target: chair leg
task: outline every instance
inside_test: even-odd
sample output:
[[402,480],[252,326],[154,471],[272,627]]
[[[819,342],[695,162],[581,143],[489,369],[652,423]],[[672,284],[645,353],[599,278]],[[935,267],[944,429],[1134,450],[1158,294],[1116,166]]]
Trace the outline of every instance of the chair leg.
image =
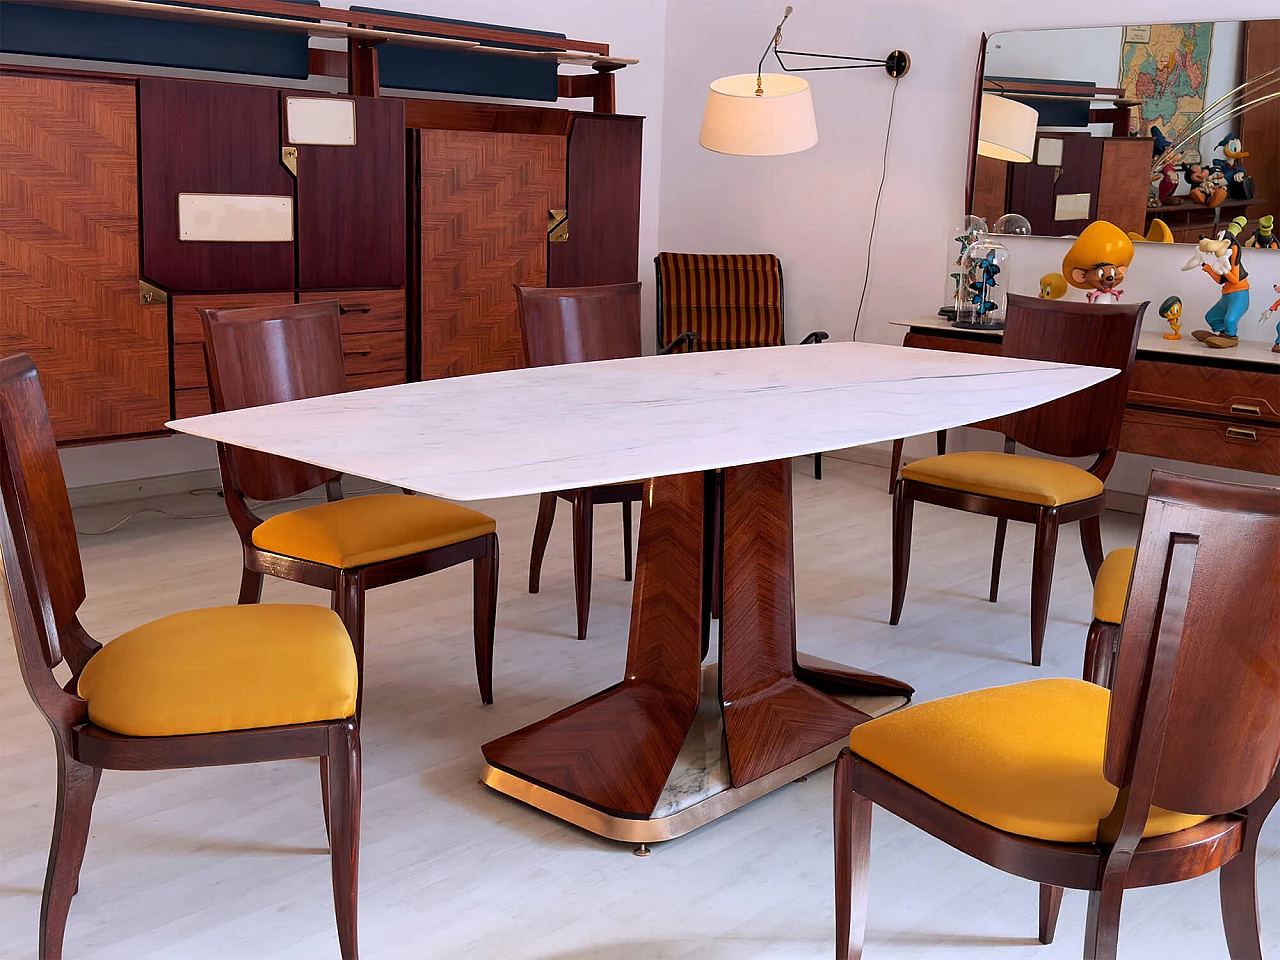
[[473,594],[474,644],[477,678],[483,704],[492,704],[492,666],[495,634],[499,563],[498,539],[495,533],[487,535],[485,553],[473,561]]
[[947,430],[938,430],[936,436],[936,443],[937,455],[941,456],[946,454],[947,450]]
[[822,479],[822,453],[815,454],[813,459],[814,465],[814,477],[817,481]]
[[320,776],[322,806],[326,837],[330,842],[330,848],[332,852],[330,802],[328,789],[329,777],[329,757],[325,755],[319,758],[320,764],[319,770]]
[[835,769],[833,807],[835,859],[836,960],[860,960],[864,944],[869,892],[870,845],[873,803],[853,790],[852,779],[854,759],[846,750],[838,758]]
[[530,593],[538,593],[540,586],[540,571],[553,523],[558,499],[556,493],[543,493],[540,497],[538,513],[531,550],[528,589]]
[[896,484],[900,470],[903,452],[904,439],[897,439],[893,441],[891,459],[888,482],[888,494],[894,495]]
[[1062,887],[1045,884],[1039,884],[1039,940],[1043,945],[1051,944],[1053,941],[1064,891]]
[[622,503],[622,513],[624,560],[624,581],[629,582],[633,581],[633,549],[632,545],[633,529],[632,502],[625,499]]
[[357,663],[358,673],[358,685],[356,715],[358,721],[362,714],[365,673],[363,661],[364,647],[364,589],[363,580],[358,571],[344,571],[339,574],[339,582],[333,598],[333,608],[343,623],[351,639]]
[[1002,562],[1008,525],[1008,518],[1000,517],[997,521],[990,580],[989,601],[993,603],[997,602]]
[[342,960],[358,960],[357,927],[357,892],[361,790],[361,758],[357,722],[348,721],[330,728],[327,762],[324,766],[327,801],[332,814],[330,837],[332,880],[336,921]]
[[264,578],[263,574],[245,567],[242,571],[242,577],[239,595],[237,604],[251,604],[261,602]]
[[68,756],[61,742],[57,740],[57,803],[42,903],[39,943],[39,957],[49,960],[61,960],[65,927],[72,898],[78,890],[78,878],[88,839],[92,807],[100,779],[101,769],[80,763]]
[[892,551],[892,598],[890,624],[895,626],[899,622],[905,598],[905,591],[907,582],[911,547],[911,536],[914,500],[907,491],[907,482],[899,479],[895,488],[893,506]]
[[1082,546],[1092,582],[1096,582],[1096,578],[1104,558],[1104,553],[1100,529],[1100,515],[1082,519],[1079,523]]
[[1037,516],[1031,587],[1031,663],[1040,667],[1050,597],[1059,526],[1056,509],[1042,509]]
[[589,487],[573,491],[573,540],[575,591],[577,614],[577,635],[579,640],[586,639],[590,602],[592,567],[593,521],[594,505],[593,492]]
[[1257,903],[1256,858],[1259,836],[1265,819],[1280,797],[1280,773],[1278,773],[1261,795],[1245,809],[1246,819],[1241,849],[1235,857],[1219,870],[1220,896],[1223,922],[1230,960],[1261,960],[1262,954],[1260,924]]
[[1115,960],[1117,953],[1121,906],[1124,889],[1122,883],[1104,881],[1101,890],[1090,891],[1084,949],[1084,960]]

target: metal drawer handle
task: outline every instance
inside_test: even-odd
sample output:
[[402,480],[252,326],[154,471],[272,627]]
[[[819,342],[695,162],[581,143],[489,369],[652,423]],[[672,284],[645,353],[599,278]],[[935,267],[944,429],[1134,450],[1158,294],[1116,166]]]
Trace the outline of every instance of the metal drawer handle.
[[344,356],[368,356],[372,354],[373,350],[372,348],[367,348],[362,350],[344,350]]
[[1257,434],[1255,430],[1246,428],[1234,427],[1228,427],[1225,432],[1228,437],[1251,440],[1257,440]]
[[1259,406],[1243,404],[1232,404],[1229,411],[1234,414],[1241,414],[1255,416],[1261,416],[1261,410]]
[[366,313],[370,312],[372,308],[369,303],[344,303],[340,302],[340,314],[343,315],[350,313]]

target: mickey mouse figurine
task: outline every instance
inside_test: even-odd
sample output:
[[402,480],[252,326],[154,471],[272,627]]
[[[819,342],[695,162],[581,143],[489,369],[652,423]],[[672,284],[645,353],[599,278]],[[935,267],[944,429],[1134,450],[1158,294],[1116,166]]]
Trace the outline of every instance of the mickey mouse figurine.
[[1123,290],[1118,289],[1134,256],[1134,245],[1125,232],[1107,221],[1095,221],[1083,230],[1062,261],[1062,274],[1068,283],[1079,289],[1086,290],[1086,299],[1089,303],[1100,304],[1118,303]]
[[1198,164],[1189,164],[1184,167],[1184,178],[1191,187],[1189,198],[1194,202],[1211,207],[1219,206],[1228,196],[1227,182],[1223,173],[1215,167]]
[[1193,331],[1191,335],[1209,347],[1221,349],[1236,347],[1238,343],[1238,322],[1248,309],[1250,287],[1242,260],[1238,236],[1247,223],[1246,217],[1238,217],[1214,239],[1202,238],[1193,256],[1182,269],[1186,271],[1200,267],[1220,285],[1221,293],[1219,300],[1206,312],[1205,319],[1211,329]]

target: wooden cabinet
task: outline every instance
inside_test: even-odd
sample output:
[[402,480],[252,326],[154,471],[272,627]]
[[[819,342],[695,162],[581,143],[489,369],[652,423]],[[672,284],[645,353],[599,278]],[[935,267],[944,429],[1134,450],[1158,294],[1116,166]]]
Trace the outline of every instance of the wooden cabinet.
[[169,358],[167,320],[163,303],[141,304],[139,298],[139,262],[136,93],[132,84],[7,75],[0,77],[0,164],[3,168],[0,219],[0,356],[24,352],[36,362],[58,442],[85,441],[158,432],[169,417]]
[[330,292],[307,292],[300,295],[299,302],[309,302],[338,299],[340,304],[345,373],[348,389],[361,389],[407,382],[407,374],[405,290],[365,290]]

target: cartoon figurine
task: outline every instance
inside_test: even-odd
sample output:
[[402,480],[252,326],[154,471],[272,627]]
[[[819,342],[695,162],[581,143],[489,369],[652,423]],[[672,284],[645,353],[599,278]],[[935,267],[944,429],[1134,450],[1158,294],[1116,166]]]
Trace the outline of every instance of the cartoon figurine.
[[[1265,324],[1278,315],[1280,315],[1280,299],[1278,299],[1266,310],[1264,310],[1259,319],[1259,324]],[[1280,320],[1277,323],[1277,333],[1276,340],[1272,347],[1272,352],[1280,353]],[[1272,286],[1275,293],[1280,294],[1280,284],[1276,284]]]
[[1249,307],[1249,291],[1248,274],[1242,262],[1238,236],[1247,223],[1246,217],[1238,217],[1214,239],[1202,238],[1199,242],[1196,252],[1182,269],[1186,271],[1200,267],[1221,286],[1220,299],[1206,312],[1205,319],[1211,329],[1193,331],[1192,335],[1207,346],[1222,349],[1235,347],[1238,343],[1237,331],[1239,321]]
[[1062,261],[1062,273],[1068,283],[1077,288],[1085,290],[1088,302],[1098,304],[1118,303],[1123,290],[1118,289],[1134,256],[1134,245],[1127,235],[1116,226],[1106,221],[1095,221],[1083,230]]
[[1145,236],[1133,231],[1128,231],[1127,236],[1135,242],[1174,243],[1172,231],[1166,223],[1160,218],[1154,218]]
[[1221,158],[1213,160],[1213,165],[1224,177],[1229,194],[1234,199],[1252,199],[1255,194],[1254,182],[1239,161],[1249,156],[1249,152],[1242,149],[1241,140],[1233,134],[1228,134],[1216,146],[1223,151],[1225,160]]
[[1067,293],[1068,287],[1065,277],[1059,273],[1048,273],[1040,278],[1040,289],[1039,298],[1053,300],[1060,299]]
[[1181,315],[1183,308],[1183,304],[1180,298],[1176,296],[1171,296],[1163,301],[1159,309],[1159,315],[1167,321],[1171,328],[1171,332],[1163,334],[1163,338],[1167,340],[1180,340]]
[[1189,196],[1192,201],[1211,207],[1219,206],[1228,197],[1227,181],[1221,171],[1214,167],[1197,164],[1189,164],[1184,167],[1184,177],[1187,183],[1191,185]]
[[1180,178],[1177,166],[1173,163],[1165,163],[1161,169],[1157,189],[1159,204],[1165,204],[1178,187]]
[[1245,245],[1250,248],[1267,249],[1280,249],[1280,240],[1274,232],[1275,217],[1270,214],[1259,219],[1257,227]]
[[1148,206],[1162,206],[1176,190],[1180,181],[1179,165],[1183,162],[1183,153],[1169,153],[1173,143],[1156,125],[1149,128],[1153,141],[1153,166],[1151,172],[1152,195]]

